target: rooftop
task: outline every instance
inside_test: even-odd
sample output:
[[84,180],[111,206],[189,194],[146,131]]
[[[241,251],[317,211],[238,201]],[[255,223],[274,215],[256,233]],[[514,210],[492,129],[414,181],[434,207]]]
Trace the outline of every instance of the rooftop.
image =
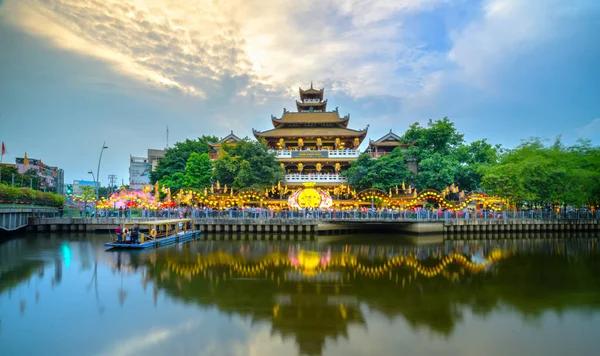
[[363,130],[354,130],[346,128],[334,127],[311,127],[289,128],[283,127],[261,132],[253,129],[253,132],[256,137],[331,137],[335,136],[342,137],[363,137],[367,134],[368,126]]

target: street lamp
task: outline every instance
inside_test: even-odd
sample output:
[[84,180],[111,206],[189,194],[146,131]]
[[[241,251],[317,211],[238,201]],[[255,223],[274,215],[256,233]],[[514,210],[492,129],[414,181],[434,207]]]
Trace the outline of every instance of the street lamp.
[[99,186],[98,188],[99,181],[98,183],[99,177],[99,172],[102,156],[103,150],[109,148],[107,147],[104,141],[101,151],[98,163],[97,170],[95,178],[96,196],[96,200],[100,199],[99,198]]

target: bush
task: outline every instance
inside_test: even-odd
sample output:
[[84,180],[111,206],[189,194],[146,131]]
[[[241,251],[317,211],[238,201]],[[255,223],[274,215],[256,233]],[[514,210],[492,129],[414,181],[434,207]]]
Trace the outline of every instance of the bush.
[[64,205],[64,197],[60,195],[52,193],[38,191],[27,188],[14,187],[4,184],[0,184],[0,202],[3,203],[26,204],[34,204],[48,206],[59,207]]

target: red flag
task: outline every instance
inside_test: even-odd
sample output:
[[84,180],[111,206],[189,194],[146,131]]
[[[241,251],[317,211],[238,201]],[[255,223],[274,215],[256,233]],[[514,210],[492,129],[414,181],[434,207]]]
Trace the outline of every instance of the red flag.
[[6,150],[4,142],[2,141],[1,151],[1,155],[4,155],[6,152]]
[[40,169],[41,168],[43,168],[43,164],[41,159],[39,160],[38,161]]

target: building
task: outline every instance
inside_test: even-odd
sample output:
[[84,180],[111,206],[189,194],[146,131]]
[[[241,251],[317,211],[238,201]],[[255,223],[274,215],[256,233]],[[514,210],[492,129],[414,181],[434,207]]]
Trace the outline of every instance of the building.
[[[94,188],[95,191],[96,186],[96,182],[94,181],[80,180],[74,180],[72,185],[73,191],[72,195],[75,197],[77,196],[81,196],[83,192],[82,190],[85,186]],[[102,182],[98,182],[98,186],[100,187]]]
[[150,184],[150,173],[152,170],[152,164],[147,157],[136,157],[130,155],[129,179],[130,189],[143,189],[146,185]]
[[252,130],[255,138],[265,140],[269,148],[275,151],[277,159],[286,173],[285,178],[287,185],[300,185],[307,182],[314,182],[318,185],[334,185],[342,183],[347,180],[340,176],[341,172],[348,168],[351,162],[357,159],[360,154],[359,147],[367,134],[368,126],[361,130],[348,129],[349,119],[349,114],[340,118],[338,107],[333,111],[327,111],[327,100],[323,100],[324,94],[324,89],[314,89],[311,82],[311,87],[307,90],[299,89],[300,101],[296,101],[297,112],[291,112],[284,109],[281,118],[271,116],[273,129],[265,131]]
[[233,133],[233,129],[230,134],[224,137],[218,141],[213,143],[214,142],[207,142],[207,143],[211,149],[212,148],[215,152],[213,153],[209,153],[209,155],[213,160],[218,158],[220,156],[221,146],[224,144],[230,144],[228,145],[234,144],[240,141],[241,141],[241,139]]
[[[404,151],[416,143],[405,143],[401,142],[401,138],[390,130],[390,132],[385,135],[377,140],[370,140],[369,145],[366,152],[370,154],[374,158],[378,158],[388,154],[398,147]],[[405,162],[409,170],[415,174],[417,174],[418,164],[416,159],[406,159]]]
[[158,165],[159,161],[165,156],[165,150],[155,149],[148,149],[147,152],[148,161],[149,161],[152,167],[152,171],[154,171]]
[[153,149],[147,149],[147,157],[138,157],[130,155],[129,178],[129,184],[132,189],[143,189],[146,185],[150,184],[150,172],[154,171],[158,165],[159,161],[165,156],[165,150]]
[[64,194],[64,170],[57,167],[44,164],[41,159],[27,158],[26,162],[25,157],[21,158],[15,158],[15,165],[19,174],[24,174],[33,169],[40,178],[39,189],[55,192],[58,194]]

